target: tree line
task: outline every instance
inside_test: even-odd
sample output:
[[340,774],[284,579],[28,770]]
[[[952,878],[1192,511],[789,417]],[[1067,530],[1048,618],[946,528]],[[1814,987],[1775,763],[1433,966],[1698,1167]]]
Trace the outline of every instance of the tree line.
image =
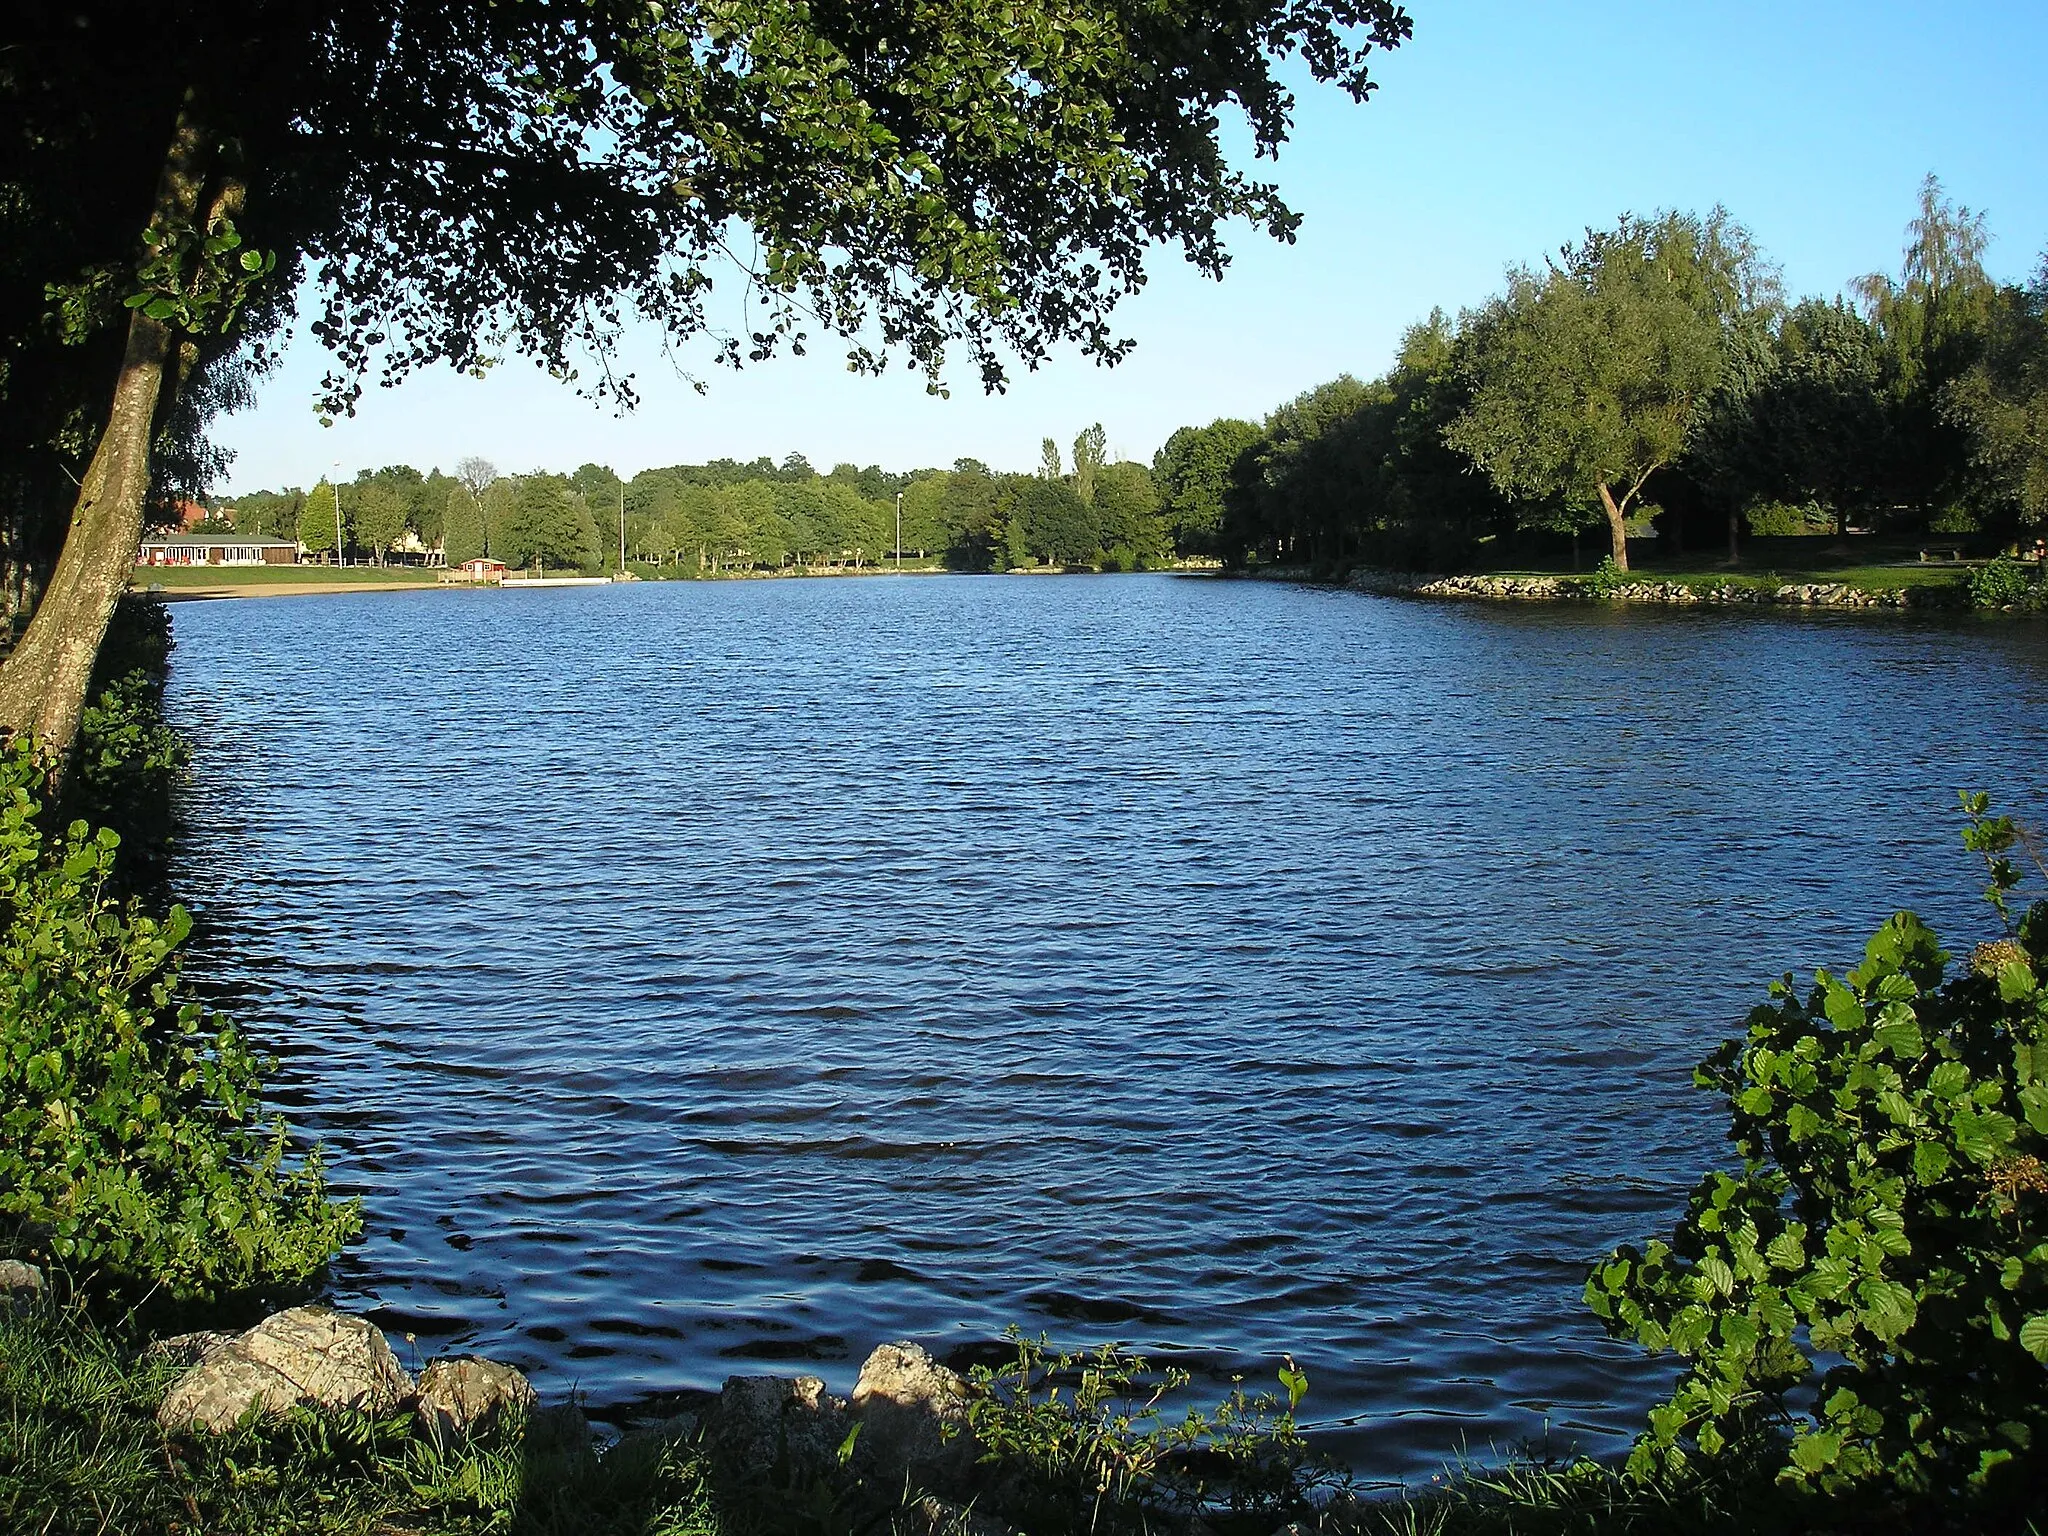
[[1626,570],[1629,538],[1658,534],[1674,554],[1725,534],[1731,560],[1744,534],[1843,533],[1852,525],[1905,535],[1978,535],[2003,541],[2048,518],[2048,256],[2030,283],[2002,286],[1985,273],[1986,217],[1949,201],[1932,175],[1924,183],[1898,272],[1867,275],[1844,296],[1790,300],[1748,231],[1723,212],[1625,217],[1536,265],[1513,268],[1503,291],[1452,318],[1440,309],[1404,332],[1392,368],[1368,381],[1346,375],[1284,403],[1257,424],[1231,418],[1176,431],[1155,457],[1154,474],[1177,548],[1224,558],[1457,569],[1490,546],[1540,548],[1601,532],[1609,559]]
[[892,558],[900,546],[905,557],[968,572],[1042,565],[1143,569],[1171,561],[1176,543],[1150,469],[1137,462],[1108,460],[1106,432],[1099,423],[1078,434],[1069,458],[1047,437],[1036,473],[1003,473],[969,458],[949,468],[894,472],[842,463],[822,475],[800,454],[742,462],[730,459],[644,470],[626,481],[604,465],[585,464],[572,473],[503,474],[481,457],[461,460],[452,475],[401,465],[362,471],[345,487],[325,479],[309,490],[259,491],[211,503],[205,530],[295,539],[312,554],[331,555],[339,535],[343,558],[385,561],[396,551],[440,552],[450,565],[485,556],[515,567],[615,569],[620,559],[692,575],[828,564],[858,568]]

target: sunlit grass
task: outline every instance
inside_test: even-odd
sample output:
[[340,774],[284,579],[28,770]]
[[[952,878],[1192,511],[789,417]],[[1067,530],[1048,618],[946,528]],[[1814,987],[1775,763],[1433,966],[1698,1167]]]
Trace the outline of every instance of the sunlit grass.
[[340,584],[432,585],[438,581],[438,571],[421,567],[325,566],[308,564],[268,566],[176,566],[136,567],[131,584],[142,589],[156,584],[170,590],[204,587]]

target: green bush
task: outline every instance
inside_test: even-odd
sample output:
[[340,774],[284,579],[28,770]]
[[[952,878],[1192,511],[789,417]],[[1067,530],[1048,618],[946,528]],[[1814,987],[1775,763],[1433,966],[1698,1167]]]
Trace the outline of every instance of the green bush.
[[1161,1517],[1221,1508],[1282,1519],[1310,1511],[1319,1493],[1341,1481],[1311,1454],[1292,1417],[1308,1379],[1289,1362],[1278,1378],[1287,1396],[1251,1395],[1238,1384],[1213,1411],[1167,1409],[1167,1401],[1191,1379],[1178,1369],[1154,1374],[1145,1360],[1110,1345],[1090,1354],[1064,1353],[1010,1330],[1016,1359],[1001,1368],[978,1366],[970,1371],[968,1423],[998,1488],[987,1507],[1037,1535],[1158,1531]]
[[2011,923],[2008,896],[2018,883],[2008,854],[2024,837],[2008,819],[1988,817],[1983,796],[1965,796],[1969,844],[1991,863],[1991,898],[2009,929],[1951,977],[1935,935],[1912,913],[1899,913],[1869,941],[1863,963],[1840,979],[1822,969],[1803,995],[1787,976],[1749,1017],[1746,1037],[1727,1043],[1698,1070],[1696,1082],[1725,1098],[1742,1170],[1705,1178],[1670,1241],[1617,1249],[1591,1274],[1585,1297],[1613,1331],[1690,1361],[1671,1399],[1653,1411],[1628,1465],[1639,1478],[1682,1475],[1703,1461],[1767,1459],[1782,1482],[1825,1492],[1878,1489],[1993,1502],[2025,1495],[2048,1441],[2048,1072],[2048,902]]
[[1604,598],[1612,596],[1633,580],[1632,574],[1617,565],[1611,555],[1603,558],[1591,573],[1580,579],[1580,586],[1591,595]]
[[1751,535],[1761,537],[1800,537],[1832,532],[1834,525],[1833,515],[1817,503],[1793,504],[1771,501],[1754,504],[1743,515]]
[[1970,571],[1967,578],[1972,604],[1978,608],[2001,609],[2017,607],[2028,608],[2041,606],[2042,593],[2029,566],[2002,555]]
[[303,1282],[317,1272],[360,1227],[356,1208],[328,1201],[317,1151],[302,1162],[290,1160],[284,1122],[261,1115],[260,1078],[266,1067],[228,1022],[181,995],[176,951],[190,929],[190,917],[177,906],[160,922],[109,895],[119,835],[75,821],[60,837],[39,826],[41,772],[27,743],[16,742],[0,752],[0,1245],[47,1254],[82,1280],[200,1300]]

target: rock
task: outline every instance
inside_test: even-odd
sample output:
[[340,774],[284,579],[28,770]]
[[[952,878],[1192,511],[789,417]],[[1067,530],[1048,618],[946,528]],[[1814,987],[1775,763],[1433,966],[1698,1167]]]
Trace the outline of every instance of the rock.
[[851,1398],[851,1412],[861,1428],[857,1451],[882,1477],[943,1485],[960,1480],[974,1463],[976,1448],[967,1427],[968,1388],[959,1373],[936,1363],[921,1347],[907,1342],[879,1346],[864,1363]]
[[436,1360],[428,1365],[418,1383],[416,1411],[424,1434],[438,1449],[468,1439],[509,1415],[524,1419],[538,1410],[538,1396],[525,1376],[513,1367],[468,1356]]
[[274,1315],[199,1360],[174,1382],[156,1417],[166,1431],[196,1427],[216,1433],[232,1428],[252,1408],[265,1417],[279,1416],[299,1405],[326,1411],[348,1410],[371,1415],[389,1415],[412,1396],[412,1386],[379,1330],[369,1322],[318,1306],[303,1306]]
[[199,1363],[233,1342],[233,1335],[215,1331],[199,1331],[176,1335],[152,1341],[142,1352],[141,1361],[146,1367],[161,1364],[189,1367]]
[[16,1310],[27,1310],[43,1298],[47,1288],[43,1272],[35,1266],[19,1260],[0,1260],[0,1316]]
[[828,1393],[820,1377],[729,1377],[715,1406],[704,1416],[703,1443],[707,1454],[723,1471],[749,1478],[772,1478],[781,1482],[800,1482],[829,1475],[838,1465],[839,1450],[851,1428],[845,1401]]

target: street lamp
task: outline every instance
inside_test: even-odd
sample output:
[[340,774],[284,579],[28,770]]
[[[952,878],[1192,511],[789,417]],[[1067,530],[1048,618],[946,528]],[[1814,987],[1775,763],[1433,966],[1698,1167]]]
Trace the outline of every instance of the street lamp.
[[340,466],[339,461],[333,461],[332,467],[334,472],[331,483],[334,500],[335,530],[335,547],[336,563],[338,568],[345,565],[343,550],[343,526],[342,509],[339,494]]
[[899,574],[901,569],[902,551],[902,517],[903,493],[900,489],[896,494],[895,539],[895,560]]

